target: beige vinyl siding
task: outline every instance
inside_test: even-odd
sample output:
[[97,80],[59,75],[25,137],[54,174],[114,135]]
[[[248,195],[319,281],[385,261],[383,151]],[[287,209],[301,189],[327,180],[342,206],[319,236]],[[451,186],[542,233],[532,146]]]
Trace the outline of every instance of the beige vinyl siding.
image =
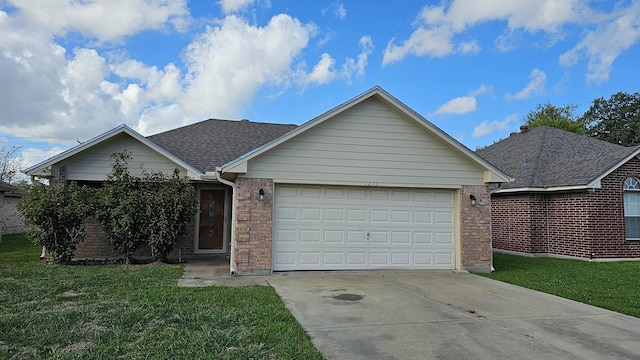
[[[157,170],[169,175],[173,173],[174,169],[178,167],[175,163],[140,142],[127,134],[123,133],[115,136],[107,142],[100,143],[92,147],[53,166],[52,171],[54,177],[58,178],[58,171],[61,166],[66,166],[67,180],[103,181],[111,171],[113,162],[110,157],[113,153],[127,150],[132,154],[132,158],[129,162],[129,166],[131,175],[138,176],[142,175],[143,171],[152,172]],[[179,168],[183,177],[186,173],[186,169]]]
[[434,134],[376,98],[371,98],[316,126],[249,161],[247,177],[270,178],[277,182],[331,184],[341,184],[361,186],[388,186],[457,188],[461,185],[483,185],[483,171],[461,153]]

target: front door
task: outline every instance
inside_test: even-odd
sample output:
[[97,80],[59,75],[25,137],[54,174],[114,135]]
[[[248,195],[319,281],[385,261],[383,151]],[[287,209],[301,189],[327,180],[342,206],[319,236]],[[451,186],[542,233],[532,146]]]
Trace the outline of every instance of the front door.
[[198,229],[196,249],[196,253],[221,253],[226,252],[225,234],[226,226],[225,202],[226,190],[208,190],[202,189],[200,192],[200,211],[198,221]]

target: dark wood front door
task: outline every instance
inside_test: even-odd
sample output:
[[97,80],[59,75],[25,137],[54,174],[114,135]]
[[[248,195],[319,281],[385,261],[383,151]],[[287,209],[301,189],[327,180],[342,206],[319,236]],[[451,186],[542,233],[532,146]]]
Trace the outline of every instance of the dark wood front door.
[[200,207],[197,250],[200,252],[218,252],[225,250],[224,243],[225,217],[225,190],[201,190],[200,197]]

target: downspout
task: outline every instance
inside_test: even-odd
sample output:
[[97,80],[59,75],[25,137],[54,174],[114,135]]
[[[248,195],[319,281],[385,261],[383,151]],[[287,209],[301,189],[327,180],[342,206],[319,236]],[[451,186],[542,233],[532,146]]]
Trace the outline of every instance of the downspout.
[[230,274],[234,277],[236,273],[235,264],[235,243],[236,221],[237,190],[236,185],[234,182],[224,179],[221,176],[222,169],[220,167],[216,167],[215,173],[217,181],[223,184],[230,186],[232,189],[231,221],[231,228],[230,251]]

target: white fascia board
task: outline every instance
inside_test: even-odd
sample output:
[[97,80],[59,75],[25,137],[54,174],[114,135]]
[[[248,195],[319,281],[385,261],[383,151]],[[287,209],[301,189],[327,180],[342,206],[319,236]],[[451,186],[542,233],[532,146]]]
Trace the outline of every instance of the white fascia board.
[[531,187],[514,188],[504,189],[499,189],[492,192],[492,193],[497,194],[520,193],[521,192],[532,192],[543,193],[556,192],[577,191],[595,189],[600,187],[599,181],[595,186],[583,185],[569,186],[547,187],[549,188]]
[[640,147],[638,147],[638,148],[626,157],[621,160],[602,174],[590,182],[587,186],[593,187],[590,185],[594,184],[598,184],[598,188],[600,187],[600,183],[602,179],[609,175],[630,160],[635,157],[638,157],[640,154]]

